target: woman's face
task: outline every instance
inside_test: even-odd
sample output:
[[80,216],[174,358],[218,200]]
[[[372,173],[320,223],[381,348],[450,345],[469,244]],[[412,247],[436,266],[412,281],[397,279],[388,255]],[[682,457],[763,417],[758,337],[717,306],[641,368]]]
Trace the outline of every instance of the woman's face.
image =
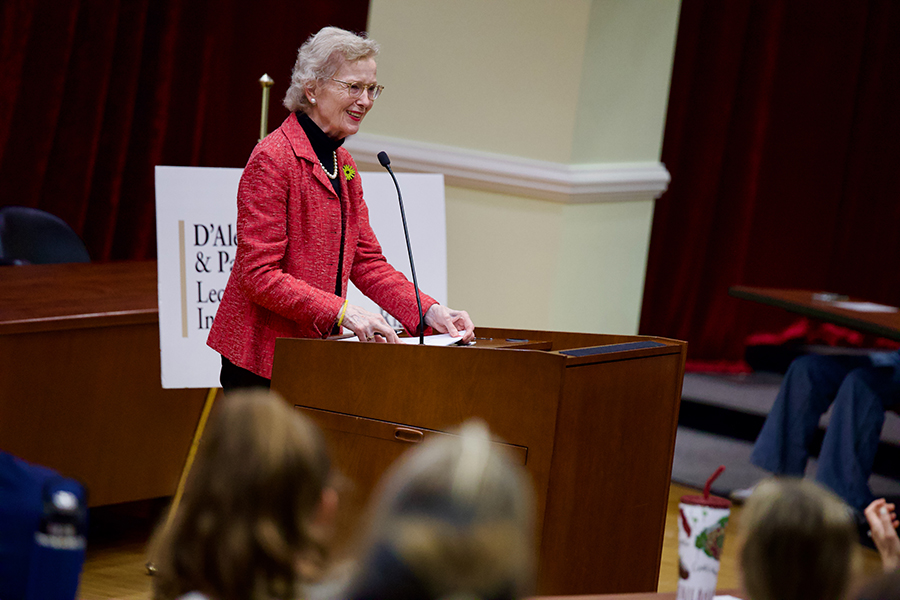
[[[307,89],[307,95],[312,105],[307,114],[328,136],[335,140],[342,139],[357,132],[363,119],[374,103],[365,91],[357,98],[351,98],[346,86],[335,81],[325,80],[312,89]],[[332,79],[367,85],[376,83],[376,63],[372,58],[349,62],[344,62]]]

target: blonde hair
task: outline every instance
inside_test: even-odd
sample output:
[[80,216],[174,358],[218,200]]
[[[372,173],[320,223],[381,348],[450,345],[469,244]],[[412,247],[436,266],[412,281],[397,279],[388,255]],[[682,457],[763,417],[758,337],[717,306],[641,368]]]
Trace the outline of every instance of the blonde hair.
[[746,590],[752,600],[837,600],[843,597],[848,588],[856,556],[857,532],[849,507],[836,496],[811,480],[792,478],[773,478],[760,482],[740,515],[744,537],[739,556]]
[[333,77],[344,62],[352,62],[363,59],[376,58],[380,48],[378,43],[359,34],[335,27],[325,27],[309,37],[299,50],[292,74],[291,83],[286,93],[283,104],[291,112],[308,110],[311,106],[305,92],[306,88],[313,88],[319,82]]
[[171,599],[195,590],[220,600],[229,600],[284,597],[294,594],[300,581],[299,565],[321,564],[325,557],[324,545],[312,525],[331,469],[321,436],[317,428],[275,393],[260,389],[232,393],[216,406],[203,437],[180,504],[170,527],[159,528],[150,547],[155,550],[157,571],[153,584],[155,600]]
[[412,589],[422,598],[476,597],[485,598],[518,598],[532,593],[534,572],[533,492],[523,468],[514,464],[498,444],[491,442],[487,428],[481,422],[470,421],[463,426],[458,436],[446,435],[430,439],[404,457],[383,480],[373,508],[365,556],[360,569],[344,597],[372,600],[403,596]]

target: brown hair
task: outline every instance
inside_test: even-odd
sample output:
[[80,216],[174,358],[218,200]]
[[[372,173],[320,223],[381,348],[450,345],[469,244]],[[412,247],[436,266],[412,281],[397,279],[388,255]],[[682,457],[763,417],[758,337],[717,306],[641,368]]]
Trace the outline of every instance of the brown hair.
[[810,480],[791,478],[774,478],[762,481],[749,499],[741,515],[744,538],[740,556],[745,588],[752,600],[839,600],[846,593],[852,573],[857,541],[857,531],[849,508],[836,496]]
[[321,565],[325,550],[313,524],[329,474],[329,462],[319,430],[272,391],[256,390],[232,393],[215,407],[187,482],[183,499],[169,528],[159,528],[150,547],[155,549],[157,572],[153,582],[155,600],[171,599],[196,590],[219,600],[289,597],[303,578],[299,571],[303,564]]

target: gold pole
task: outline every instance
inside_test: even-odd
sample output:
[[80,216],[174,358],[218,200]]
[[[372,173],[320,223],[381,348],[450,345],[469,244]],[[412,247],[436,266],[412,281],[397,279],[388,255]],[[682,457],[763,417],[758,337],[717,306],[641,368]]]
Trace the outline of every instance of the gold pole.
[[258,80],[262,88],[262,103],[261,110],[260,133],[259,142],[267,135],[269,100],[270,89],[274,83],[274,80],[266,74],[265,74]]
[[[196,452],[217,393],[217,388],[210,388],[196,428],[174,497],[165,522],[164,529],[169,528],[182,498],[186,481],[194,460]],[[258,80],[262,88],[262,100],[259,142],[267,135],[269,96],[270,89],[274,83],[274,79],[265,74]],[[155,574],[156,568],[153,559],[155,552],[155,548],[150,548],[149,552],[151,559],[145,564],[148,576]]]
[[[217,388],[209,388],[205,402],[188,452],[172,503],[169,508],[164,527],[164,531],[169,529],[177,510],[184,492],[184,488],[188,475],[193,464],[196,453],[217,393]],[[148,575],[154,575],[156,571],[154,560],[156,553],[156,548],[150,548],[148,553],[151,559],[145,565]]]

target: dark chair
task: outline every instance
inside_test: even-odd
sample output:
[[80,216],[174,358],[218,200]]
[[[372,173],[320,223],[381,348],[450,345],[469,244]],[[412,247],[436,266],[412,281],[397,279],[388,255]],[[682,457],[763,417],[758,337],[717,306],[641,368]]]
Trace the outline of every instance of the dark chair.
[[67,223],[55,216],[39,209],[17,206],[0,207],[0,265],[90,262],[90,257],[83,242]]
[[85,559],[85,538],[87,531],[87,515],[86,488],[76,480],[62,477],[51,469],[29,463],[0,450],[0,598],[7,600],[25,600],[29,598],[74,598]]

